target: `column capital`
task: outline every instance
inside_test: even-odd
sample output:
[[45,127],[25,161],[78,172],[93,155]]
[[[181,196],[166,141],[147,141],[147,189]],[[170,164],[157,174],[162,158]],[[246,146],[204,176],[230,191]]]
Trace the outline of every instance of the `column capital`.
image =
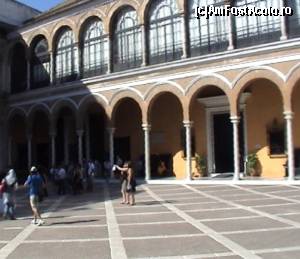
[[77,135],[78,137],[82,137],[84,133],[84,130],[83,130],[79,129],[81,130],[76,130]]
[[236,124],[238,124],[240,121],[240,117],[238,116],[232,116],[230,117],[231,123]]
[[144,131],[150,131],[151,129],[151,125],[149,124],[142,124],[142,127]]
[[193,125],[193,121],[191,121],[185,120],[184,122],[183,120],[184,127],[192,127]]
[[284,115],[285,120],[292,120],[294,116],[294,112],[290,111],[286,111],[283,113]]

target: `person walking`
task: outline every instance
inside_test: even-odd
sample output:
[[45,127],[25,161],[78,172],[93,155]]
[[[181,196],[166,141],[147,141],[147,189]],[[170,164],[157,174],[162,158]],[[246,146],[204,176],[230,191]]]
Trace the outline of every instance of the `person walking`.
[[58,195],[65,195],[66,193],[66,182],[67,176],[66,171],[63,165],[62,164],[58,171],[57,175],[58,181]]
[[17,179],[15,171],[12,169],[10,169],[7,174],[5,178],[2,180],[2,184],[6,185],[5,186],[3,193],[3,203],[4,211],[3,215],[4,219],[9,219],[14,220],[16,219],[15,214],[15,189],[16,191],[18,185],[17,183]]
[[122,204],[123,203],[124,203],[132,205],[132,206],[135,205],[135,197],[134,195],[136,191],[136,182],[134,172],[132,167],[132,163],[130,161],[126,161],[123,167],[120,167],[116,165],[116,168],[121,171],[122,180],[121,183],[121,190],[123,198]]
[[29,187],[29,191],[30,203],[33,214],[34,219],[32,220],[32,224],[36,224],[39,226],[43,225],[45,223],[40,214],[39,207],[39,193],[41,190],[43,185],[43,181],[40,175],[39,175],[36,167],[32,167],[30,171],[30,174],[27,179],[24,185]]

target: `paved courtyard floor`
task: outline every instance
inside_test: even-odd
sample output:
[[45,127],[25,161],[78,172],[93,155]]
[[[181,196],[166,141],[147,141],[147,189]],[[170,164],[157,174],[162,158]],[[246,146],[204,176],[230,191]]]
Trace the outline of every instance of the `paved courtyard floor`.
[[0,258],[32,259],[51,258],[59,259],[108,258],[116,259],[131,258],[220,258],[228,259],[243,258],[300,258],[300,186],[280,186],[192,185],[139,185],[137,195],[137,205],[132,207],[120,204],[119,186],[115,184],[107,185],[99,182],[94,193],[77,196],[68,195],[63,197],[52,195],[42,203],[43,215],[46,219],[46,225],[39,227],[31,224],[30,211],[27,200],[24,194],[18,197],[18,221],[0,221]]

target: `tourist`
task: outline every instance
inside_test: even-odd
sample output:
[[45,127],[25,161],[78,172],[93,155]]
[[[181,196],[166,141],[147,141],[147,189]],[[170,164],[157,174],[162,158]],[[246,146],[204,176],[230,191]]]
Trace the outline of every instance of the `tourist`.
[[66,193],[66,177],[67,179],[66,171],[63,166],[62,164],[57,173],[58,192],[58,195],[65,195]]
[[12,169],[10,169],[7,174],[5,178],[2,180],[2,184],[4,184],[4,188],[3,195],[2,199],[3,199],[4,212],[3,215],[4,219],[8,219],[15,220],[15,191],[17,187],[17,179],[15,171]]
[[134,172],[132,168],[132,163],[129,161],[127,161],[124,165],[124,167],[123,168],[116,165],[116,168],[121,171],[121,190],[123,199],[122,203],[124,203],[132,205],[132,206],[135,205],[135,198],[134,194],[136,190],[136,184]]
[[43,185],[43,181],[40,175],[39,175],[36,167],[32,167],[30,171],[30,174],[27,179],[24,185],[29,187],[29,191],[30,203],[33,214],[34,219],[32,220],[32,224],[42,225],[45,223],[44,222],[40,214],[39,207],[39,193]]

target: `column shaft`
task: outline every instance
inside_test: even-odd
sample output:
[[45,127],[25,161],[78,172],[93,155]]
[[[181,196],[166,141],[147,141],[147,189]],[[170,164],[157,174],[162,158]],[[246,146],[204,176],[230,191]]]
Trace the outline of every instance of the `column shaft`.
[[183,51],[182,58],[187,58],[188,54],[187,45],[187,31],[186,27],[187,28],[186,24],[185,13],[182,13],[181,17],[182,21],[181,26],[182,34],[181,32],[182,40],[182,47]]
[[233,125],[233,138],[234,156],[234,174],[233,179],[234,181],[238,181],[239,179],[240,170],[239,153],[239,136],[238,127],[240,119],[238,116],[234,116],[230,118]]
[[291,181],[295,180],[295,175],[294,156],[294,152],[293,133],[293,128],[292,130],[293,125],[292,123],[293,117],[293,113],[291,112],[284,112],[284,114],[286,122],[287,136],[286,134],[287,139],[288,163],[288,180]]
[[55,167],[56,163],[56,142],[55,144],[56,138],[55,140],[56,136],[56,133],[50,133],[51,143],[51,166],[54,167]]
[[191,136],[191,132],[192,122],[188,121],[183,121],[186,132],[186,178],[187,180],[191,180],[192,178],[192,151],[191,144],[192,146]]
[[78,161],[82,166],[83,160],[82,144],[82,139],[84,132],[83,130],[77,130],[78,142]]
[[90,126],[89,119],[87,119],[86,122],[86,128],[85,141],[86,155],[86,159],[89,160],[90,160]]
[[31,135],[27,135],[27,142],[28,158],[28,169],[30,169],[32,165],[32,137]]
[[150,132],[151,126],[148,124],[144,124],[142,125],[144,132],[144,139],[145,157],[145,179],[146,181],[151,179],[151,173],[150,156]]
[[147,46],[146,33],[145,29],[146,30],[144,23],[142,26],[141,24],[141,29],[142,45],[142,66],[146,66],[147,64]]
[[69,163],[69,120],[66,118],[65,117],[64,124],[64,161],[65,165],[68,165]]

